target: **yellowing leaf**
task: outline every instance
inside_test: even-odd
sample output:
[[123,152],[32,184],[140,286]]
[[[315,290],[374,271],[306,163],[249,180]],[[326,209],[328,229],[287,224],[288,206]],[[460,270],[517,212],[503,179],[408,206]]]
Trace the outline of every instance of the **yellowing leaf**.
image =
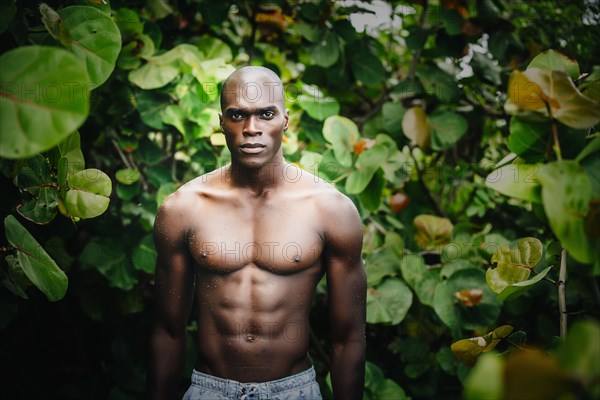
[[483,291],[479,289],[464,289],[454,293],[455,298],[456,298],[467,307],[472,307],[480,303],[483,297]]
[[474,366],[477,356],[484,352],[488,352],[495,348],[501,339],[508,337],[513,331],[514,327],[507,325],[503,325],[486,334],[487,335],[472,338],[459,340],[451,345],[451,349],[456,358],[467,366]]
[[528,68],[525,72],[515,71],[511,76],[508,90],[509,100],[504,108],[509,112],[514,113],[521,111],[536,111],[548,116],[548,107],[550,108],[551,116],[564,124],[577,129],[587,129],[600,122],[600,103],[584,96],[576,87],[565,71],[554,71],[537,68]]
[[501,246],[494,254],[491,260],[492,263],[497,263],[497,268],[491,268],[486,271],[486,280],[490,288],[496,293],[500,293],[503,289],[511,284],[527,280],[533,268],[537,265],[542,256],[542,243],[536,238],[529,237],[518,240],[516,248],[511,248],[507,246]]
[[402,120],[402,128],[405,136],[411,140],[411,142],[415,144],[421,148],[425,148],[429,147],[430,139],[429,127],[424,109],[420,106],[416,106],[410,108],[406,111]]
[[433,250],[449,243],[453,228],[451,221],[449,219],[430,215],[423,214],[416,217],[413,222],[415,229],[415,240],[420,247],[427,250]]

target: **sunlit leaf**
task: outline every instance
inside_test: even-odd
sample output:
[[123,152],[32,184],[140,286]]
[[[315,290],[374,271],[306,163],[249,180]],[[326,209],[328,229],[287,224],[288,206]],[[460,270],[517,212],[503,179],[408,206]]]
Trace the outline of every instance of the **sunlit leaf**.
[[106,81],[114,69],[117,58],[121,49],[121,37],[118,27],[110,16],[96,8],[88,6],[72,6],[61,9],[58,13],[67,27],[71,38],[69,49],[76,55],[87,69],[90,80],[91,90]]
[[346,117],[335,115],[327,118],[324,123],[323,128],[323,136],[332,146],[335,157],[341,166],[348,167],[352,165],[352,158],[353,144],[360,138],[360,134],[355,123]]
[[561,71],[551,71],[538,68],[530,68],[523,72],[515,71],[511,76],[508,89],[509,99],[505,107],[508,112],[515,113],[519,110],[537,111],[546,116],[548,107],[553,117],[568,126],[579,129],[587,129],[600,122],[600,104],[581,94],[567,74]]
[[459,340],[451,345],[451,349],[455,357],[460,361],[468,366],[473,366],[477,358],[481,353],[488,352],[494,349],[501,339],[507,338],[513,331],[514,327],[507,325],[502,325],[485,335],[472,338]]
[[507,398],[503,396],[503,387],[504,359],[493,353],[489,353],[481,356],[477,364],[469,374],[464,384],[464,400],[479,400],[483,399],[490,400],[499,400]]
[[67,277],[54,261],[27,230],[20,224],[14,216],[10,215],[5,218],[4,224],[7,241],[16,249],[16,258],[19,266],[25,274],[38,289],[43,292],[50,301],[56,301],[62,299],[66,292],[68,284]]
[[566,72],[573,81],[577,80],[580,74],[580,70],[577,61],[558,51],[551,49],[538,54],[530,63],[527,68],[538,68],[550,70]]
[[514,299],[522,294],[531,287],[540,281],[545,277],[552,267],[548,267],[531,278],[526,280],[511,284],[505,287],[497,296],[498,300],[503,301],[508,301]]
[[69,182],[69,189],[65,196],[66,209],[71,216],[84,219],[89,218],[93,218],[104,213],[108,207],[110,199],[109,199],[112,189],[112,183],[109,177],[103,172],[97,169],[86,169],[73,175]]
[[75,55],[64,49],[38,46],[25,46],[6,52],[0,56],[0,128],[0,156],[12,159],[29,157],[53,147],[75,130],[86,120],[89,110],[89,92],[87,72]]
[[512,284],[527,280],[530,275],[531,271],[541,259],[543,250],[542,244],[537,238],[527,237],[519,240],[513,249],[507,246],[501,246],[494,254],[491,260],[492,263],[497,263],[497,268],[489,268],[486,272],[486,280],[491,289],[497,293],[501,293],[504,288]]
[[130,185],[138,181],[139,181],[141,175],[139,170],[135,168],[124,168],[126,169],[121,169],[116,172],[115,177],[118,182],[126,185]]
[[429,147],[430,139],[429,125],[428,124],[427,117],[422,106],[415,106],[406,110],[402,120],[402,129],[405,136],[410,139],[412,143],[424,149]]
[[387,155],[387,151],[385,147],[381,145],[377,145],[365,150],[358,156],[353,169],[347,179],[345,187],[346,193],[351,194],[361,193],[367,186],[380,166],[385,160]]
[[327,97],[317,97],[304,95],[300,97],[298,103],[302,109],[306,111],[310,116],[312,118],[321,121],[325,120],[327,117],[338,114],[340,109],[340,106],[338,102],[335,98]]
[[540,164],[520,164],[516,163],[507,165],[493,171],[486,177],[485,185],[505,195],[519,199],[539,203],[541,203],[541,188],[537,179],[540,168]]

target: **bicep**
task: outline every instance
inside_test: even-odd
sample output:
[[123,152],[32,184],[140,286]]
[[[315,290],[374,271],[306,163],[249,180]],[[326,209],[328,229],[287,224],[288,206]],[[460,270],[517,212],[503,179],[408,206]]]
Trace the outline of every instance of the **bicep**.
[[327,243],[325,255],[327,267],[327,279],[329,299],[330,315],[334,341],[343,341],[349,339],[360,339],[364,337],[366,290],[366,276],[363,262],[361,257],[362,243],[362,224],[354,206],[346,206],[346,210],[341,209],[342,213],[334,216],[326,235]]
[[154,240],[157,253],[157,259],[155,275],[155,296],[158,325],[172,333],[179,332],[185,327],[191,306],[194,283],[194,277],[192,261],[187,246],[185,238],[185,228],[176,211],[167,207],[160,207],[154,226]]

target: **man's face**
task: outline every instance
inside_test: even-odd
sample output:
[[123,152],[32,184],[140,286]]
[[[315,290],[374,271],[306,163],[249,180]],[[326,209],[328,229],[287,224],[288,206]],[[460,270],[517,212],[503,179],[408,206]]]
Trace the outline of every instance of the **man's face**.
[[273,77],[262,73],[246,73],[229,80],[223,91],[222,115],[220,114],[221,127],[225,135],[227,144],[232,156],[232,160],[248,168],[260,168],[272,160],[280,151],[283,131],[287,129],[288,123],[288,112],[284,109],[283,90],[281,83],[274,81]]

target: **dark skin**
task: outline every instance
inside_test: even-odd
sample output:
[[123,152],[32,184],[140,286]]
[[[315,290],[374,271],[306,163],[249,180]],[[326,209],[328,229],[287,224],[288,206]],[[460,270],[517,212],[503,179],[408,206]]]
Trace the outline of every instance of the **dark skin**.
[[366,277],[361,257],[362,231],[360,218],[352,202],[330,185],[303,170],[284,162],[281,147],[282,136],[288,125],[288,115],[283,97],[281,81],[275,74],[261,67],[247,67],[236,71],[226,81],[222,94],[221,125],[232,155],[231,164],[187,183],[165,201],[158,211],[154,228],[155,243],[158,254],[155,279],[157,319],[151,342],[151,355],[148,376],[148,392],[151,399],[174,400],[184,361],[187,319],[194,300],[198,306],[198,360],[194,368],[209,375],[245,382],[263,382],[283,378],[310,368],[309,347],[309,315],[312,298],[319,280],[326,274],[333,345],[331,373],[335,399],[362,399],[365,356],[365,313]]

